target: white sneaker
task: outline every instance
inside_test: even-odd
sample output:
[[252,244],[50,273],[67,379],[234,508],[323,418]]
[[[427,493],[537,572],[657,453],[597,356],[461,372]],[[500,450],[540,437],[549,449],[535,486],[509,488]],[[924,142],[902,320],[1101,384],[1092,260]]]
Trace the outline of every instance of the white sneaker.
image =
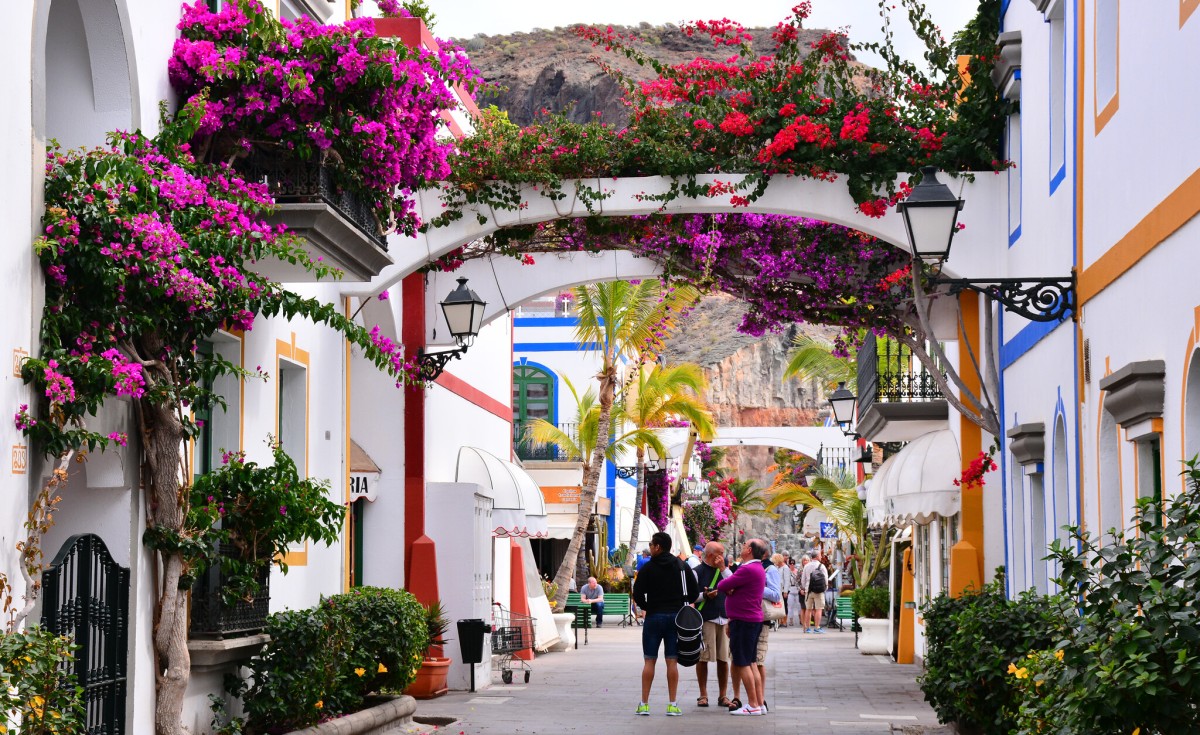
[[743,707],[736,709],[730,711],[730,714],[736,716],[755,716],[763,714],[762,709],[745,705]]

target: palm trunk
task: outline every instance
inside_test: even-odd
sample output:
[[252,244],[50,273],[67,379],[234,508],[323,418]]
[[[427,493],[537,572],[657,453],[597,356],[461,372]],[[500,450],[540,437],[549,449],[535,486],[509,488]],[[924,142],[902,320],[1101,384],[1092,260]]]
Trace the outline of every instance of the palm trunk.
[[636,487],[631,534],[629,544],[630,553],[628,570],[631,574],[635,557],[632,555],[636,552],[640,526],[641,509],[646,490],[645,485],[644,449],[638,446],[636,456]]
[[600,376],[599,406],[600,416],[595,445],[592,450],[590,463],[586,466],[576,522],[572,537],[563,560],[554,578],[554,583],[557,587],[555,609],[564,609],[570,580],[575,575],[578,559],[597,494],[601,470],[605,460],[605,448],[608,444],[611,413],[615,397],[615,369],[606,365]]

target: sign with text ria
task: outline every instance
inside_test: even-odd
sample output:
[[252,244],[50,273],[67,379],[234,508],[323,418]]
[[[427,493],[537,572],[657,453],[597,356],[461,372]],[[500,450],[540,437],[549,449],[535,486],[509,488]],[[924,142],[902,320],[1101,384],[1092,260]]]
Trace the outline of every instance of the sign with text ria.
[[377,500],[379,473],[351,473],[350,478],[350,487],[349,498],[351,503],[360,499],[364,499],[370,502]]

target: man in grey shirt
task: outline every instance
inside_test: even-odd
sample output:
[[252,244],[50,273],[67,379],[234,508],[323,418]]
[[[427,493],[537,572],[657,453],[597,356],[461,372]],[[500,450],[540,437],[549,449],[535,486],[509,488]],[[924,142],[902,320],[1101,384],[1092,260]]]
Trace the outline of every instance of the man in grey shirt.
[[588,577],[588,583],[579,591],[581,604],[590,604],[596,621],[596,628],[602,627],[602,623],[604,608],[604,590],[595,577]]

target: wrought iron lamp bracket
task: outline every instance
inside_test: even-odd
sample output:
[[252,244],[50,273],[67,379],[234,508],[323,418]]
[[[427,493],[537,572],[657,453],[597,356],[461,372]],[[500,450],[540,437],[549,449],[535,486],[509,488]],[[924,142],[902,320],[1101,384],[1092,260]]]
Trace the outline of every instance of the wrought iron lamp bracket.
[[467,348],[463,348],[427,353],[422,349],[417,352],[417,360],[421,378],[426,381],[433,381],[440,376],[451,359],[460,359]]
[[1043,322],[1057,322],[1075,314],[1077,300],[1076,279],[1073,273],[1069,277],[977,279],[945,278],[935,275],[932,279],[933,284],[948,286],[950,294],[954,295],[966,290],[971,290],[988,296],[999,303],[1008,311],[1032,321]]

